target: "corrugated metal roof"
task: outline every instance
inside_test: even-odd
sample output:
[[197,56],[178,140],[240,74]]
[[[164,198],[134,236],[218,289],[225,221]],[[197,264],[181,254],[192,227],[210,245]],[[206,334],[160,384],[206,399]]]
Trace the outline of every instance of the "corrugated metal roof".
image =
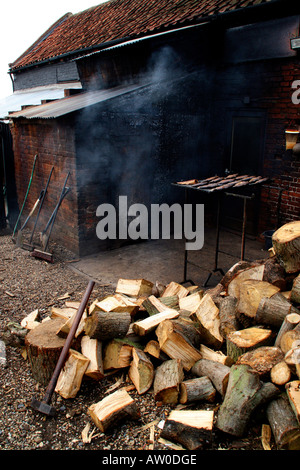
[[18,111],[9,115],[9,119],[25,118],[28,119],[53,119],[82,109],[117,97],[146,87],[150,85],[150,83],[139,85],[130,85],[120,86],[109,89],[86,92],[73,96],[48,103],[39,106],[35,106]]
[[55,100],[64,98],[64,93],[65,89],[81,89],[82,87],[81,82],[72,82],[70,83],[59,84],[55,85],[38,87],[15,92],[11,95],[0,100],[0,119],[6,119],[9,113],[14,112],[21,110],[22,106],[40,105],[42,101],[47,100]]

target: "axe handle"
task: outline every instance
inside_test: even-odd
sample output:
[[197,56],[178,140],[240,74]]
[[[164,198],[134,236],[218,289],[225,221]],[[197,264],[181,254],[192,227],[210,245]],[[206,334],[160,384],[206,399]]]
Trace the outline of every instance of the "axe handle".
[[71,343],[75,335],[76,331],[85,309],[94,286],[95,282],[90,280],[89,282],[84,295],[82,299],[71,327],[58,360],[57,364],[54,371],[51,379],[48,385],[45,393],[44,402],[49,404],[57,382],[60,373],[63,367],[69,351]]

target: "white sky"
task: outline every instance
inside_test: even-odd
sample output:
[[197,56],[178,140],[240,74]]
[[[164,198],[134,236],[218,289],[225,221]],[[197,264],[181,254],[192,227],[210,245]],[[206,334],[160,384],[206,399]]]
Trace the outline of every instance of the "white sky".
[[8,73],[9,68],[8,64],[15,61],[24,51],[56,21],[67,12],[76,13],[104,2],[105,0],[52,0],[45,2],[41,0],[0,0],[0,99],[12,94],[12,85],[10,77]]

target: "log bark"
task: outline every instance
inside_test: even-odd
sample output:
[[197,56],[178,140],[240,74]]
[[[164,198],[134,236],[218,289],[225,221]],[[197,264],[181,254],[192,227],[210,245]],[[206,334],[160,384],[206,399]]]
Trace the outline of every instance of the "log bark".
[[284,360],[284,355],[282,351],[279,347],[271,346],[262,346],[246,353],[242,355],[237,359],[236,364],[245,364],[250,365],[251,369],[258,373],[262,381],[270,378],[270,373],[273,366]]
[[84,374],[96,380],[100,380],[104,377],[104,373],[102,351],[102,343],[95,339],[92,339],[88,336],[83,336],[81,340],[81,351],[83,355],[89,359],[89,363],[87,368]]
[[300,259],[299,255],[300,249],[300,221],[293,221],[282,226],[274,233],[272,237],[273,247],[275,251],[278,262],[279,261],[280,265],[284,267],[286,273],[297,273],[300,269]]
[[300,273],[295,279],[293,283],[292,290],[291,288],[290,300],[295,303],[295,304],[300,305]]
[[255,319],[257,323],[273,326],[277,328],[280,328],[286,316],[292,313],[300,314],[300,311],[296,308],[287,300],[283,294],[279,292],[275,294],[269,298],[263,298],[260,302],[257,311]]
[[293,411],[286,395],[285,394],[276,398],[269,403],[266,410],[267,417],[272,430],[276,445],[278,449],[299,450],[300,448],[300,429],[299,424]]
[[259,375],[246,365],[233,365],[230,370],[228,385],[224,399],[219,409],[216,425],[218,429],[231,435],[238,437],[242,437],[246,431],[253,411],[259,406],[270,400],[279,393],[274,384],[268,383],[262,383],[259,379]]
[[276,339],[274,345],[280,347],[281,340],[283,335],[288,331],[289,331],[295,328],[295,326],[299,324],[300,322],[300,315],[296,314],[288,314],[284,319],[276,337]]
[[89,363],[89,359],[82,354],[77,351],[70,349],[67,359],[59,375],[55,389],[56,392],[66,399],[71,398],[75,398],[81,386],[82,380]]
[[286,274],[284,268],[277,262],[276,257],[274,257],[266,260],[264,264],[264,270],[263,281],[265,281],[277,287],[282,291],[286,291],[287,285]]
[[239,323],[237,319],[237,300],[235,297],[227,296],[220,301],[219,307],[220,329],[220,333],[225,340],[229,332],[235,331],[239,329]]
[[200,377],[193,379],[187,380],[181,383],[180,394],[180,403],[183,404],[190,403],[196,401],[206,401],[211,403],[214,402],[216,394],[216,390],[209,378],[204,376],[205,377]]
[[246,329],[240,330],[233,332],[228,335],[226,340],[227,354],[235,362],[242,355],[249,351],[262,346],[266,346],[271,344],[272,340],[272,332],[273,331],[256,327],[251,327]]
[[173,321],[169,320],[165,320],[158,326],[156,330],[156,334],[159,343],[160,349],[172,359],[178,359],[182,361],[183,368],[188,371],[193,366],[195,362],[201,358],[201,355],[198,349],[195,348],[186,337],[182,329],[181,325]]
[[43,385],[48,385],[49,382],[52,376],[61,352],[65,342],[65,339],[61,338],[56,335],[57,330],[65,321],[61,319],[55,319],[42,323],[34,329],[29,331],[25,338],[25,346],[29,363],[31,368],[32,375],[36,381]]
[[217,349],[221,348],[223,342],[223,338],[220,332],[220,323],[219,310],[213,301],[209,294],[205,294],[200,303],[198,308],[193,316],[194,319],[199,321],[199,331],[202,337],[202,342],[207,345]]
[[106,341],[115,338],[121,338],[125,336],[129,329],[131,321],[131,315],[127,312],[121,314],[117,312],[111,312],[95,311],[91,316],[87,317],[84,327],[85,334],[89,336],[93,339],[97,339],[100,341]]
[[300,380],[295,380],[286,384],[286,390],[289,401],[289,402],[298,422],[300,425]]
[[230,367],[227,366],[218,362],[206,359],[201,359],[196,362],[191,371],[195,375],[199,377],[205,376],[209,378],[213,384],[215,388],[223,398],[226,392],[229,376],[230,371]]
[[177,404],[179,399],[180,389],[180,385],[184,378],[184,374],[182,365],[180,360],[172,360],[172,359],[162,363],[156,370],[153,384],[154,394],[155,401],[161,402],[167,404]]
[[128,373],[129,377],[135,386],[138,394],[142,394],[149,390],[153,382],[154,378],[154,369],[153,365],[147,356],[142,350],[133,347],[132,354],[132,361]]
[[290,381],[291,377],[291,370],[287,363],[285,361],[281,361],[273,366],[270,373],[270,377],[272,382],[273,383],[277,386],[282,386],[286,384]]
[[104,434],[108,429],[117,424],[121,421],[127,419],[139,419],[139,413],[136,403],[125,390],[118,390],[103,399],[97,403],[93,404],[89,407],[88,411],[94,423]]
[[214,411],[198,410],[173,410],[170,414],[165,423],[160,437],[180,444],[190,451],[204,449],[210,445],[212,437],[212,432],[214,415]]
[[115,292],[120,294],[124,294],[133,297],[144,295],[151,295],[152,293],[153,283],[147,280],[143,279],[132,279],[134,280],[126,279],[119,279],[116,288]]

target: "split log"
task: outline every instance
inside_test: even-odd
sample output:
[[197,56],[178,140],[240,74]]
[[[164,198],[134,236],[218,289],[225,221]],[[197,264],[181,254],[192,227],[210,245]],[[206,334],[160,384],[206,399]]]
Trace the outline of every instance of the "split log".
[[257,280],[262,281],[264,272],[264,265],[258,265],[256,266],[239,271],[233,277],[229,283],[227,289],[227,294],[238,299],[240,298],[240,288],[243,283],[248,280]]
[[299,424],[300,424],[300,380],[295,380],[286,384],[286,390],[289,401],[289,402]]
[[115,298],[117,297],[113,295],[109,296],[107,296],[103,299],[99,301],[100,300],[95,300],[90,306],[89,311],[89,315],[91,315],[96,311],[100,310],[108,312],[112,311],[116,308],[121,306],[125,306],[124,302],[123,302],[119,299]]
[[122,314],[115,312],[111,312],[95,311],[91,316],[87,317],[85,321],[84,328],[85,334],[89,336],[94,339],[98,339],[100,341],[104,341],[109,340],[115,338],[121,338],[125,336],[128,331],[131,322],[131,318],[130,313],[126,312]]
[[210,348],[205,345],[201,344],[200,347],[200,353],[202,357],[202,359],[206,359],[221,363],[229,367],[233,364],[232,358],[226,355],[221,351],[216,351]]
[[103,366],[104,370],[124,368],[129,367],[131,363],[132,359],[132,351],[134,346],[138,346],[134,343],[123,339],[114,339],[105,344],[103,354]]
[[238,312],[242,313],[251,318],[255,318],[256,316],[257,310],[262,299],[268,298],[279,292],[279,288],[267,282],[253,279],[245,280],[239,287],[239,295],[237,304],[237,308]]
[[103,399],[97,403],[93,404],[89,407],[88,411],[95,425],[104,433],[111,427],[117,424],[122,420],[127,419],[139,419],[139,413],[136,403],[125,390],[118,390]]
[[34,329],[29,331],[25,338],[25,347],[32,374],[36,381],[43,385],[48,385],[49,382],[52,376],[61,352],[65,342],[65,339],[58,337],[56,333],[58,328],[64,323],[64,320],[58,318],[42,323]]
[[89,363],[87,368],[84,374],[96,380],[101,380],[104,376],[103,366],[102,347],[102,343],[95,339],[92,339],[88,336],[83,336],[81,340],[81,351],[83,355],[89,359]]
[[199,377],[203,377],[205,376],[209,378],[213,384],[215,388],[223,398],[227,388],[229,375],[230,371],[230,367],[227,366],[218,362],[206,359],[201,359],[195,363],[191,371],[195,375]]
[[276,398],[269,403],[266,410],[267,417],[273,433],[276,445],[278,449],[299,450],[300,448],[300,429],[299,424],[289,402],[288,398],[285,394]]
[[284,267],[286,273],[295,273],[300,271],[300,258],[299,254],[300,250],[300,221],[293,221],[282,226],[273,234],[272,239],[273,246],[275,251],[277,260],[279,261],[280,265]]
[[20,323],[23,328],[28,328],[26,329],[30,330],[39,325],[41,319],[40,314],[38,309],[37,309],[33,311],[22,320],[21,323]]
[[204,376],[205,377],[200,377],[188,380],[181,383],[180,393],[180,397],[179,402],[182,404],[190,403],[196,401],[201,401],[214,402],[216,394],[216,390],[209,378]]
[[70,349],[67,358],[61,371],[59,375],[55,389],[56,392],[66,399],[71,398],[75,398],[81,386],[82,380],[90,361],[87,357],[77,351]]
[[156,330],[156,334],[159,343],[160,349],[172,359],[178,359],[182,361],[183,368],[186,370],[190,370],[194,363],[201,358],[201,354],[186,338],[180,324],[170,320],[166,320],[159,324]]
[[153,365],[147,356],[142,350],[133,347],[132,354],[132,361],[128,373],[129,377],[135,386],[137,390],[138,394],[142,394],[149,390],[153,382],[154,378],[154,369]]
[[270,375],[271,381],[277,386],[282,386],[286,384],[290,381],[291,377],[291,370],[287,363],[284,361],[280,361],[280,362],[274,365],[271,370]]
[[51,310],[50,318],[52,319],[59,318],[66,320],[70,319],[74,314],[75,313],[76,315],[76,309],[75,309],[72,307],[66,307],[60,308],[56,307],[52,307]]
[[284,333],[280,341],[280,347],[284,353],[285,355],[289,350],[294,349],[300,346],[300,330],[296,330],[294,329]]
[[229,332],[235,331],[239,329],[239,323],[237,319],[237,300],[235,297],[227,296],[220,301],[219,307],[220,329],[220,333],[225,340]]
[[184,376],[183,367],[180,360],[176,360],[171,359],[162,363],[156,370],[153,384],[154,394],[155,401],[161,402],[167,404],[177,404],[179,399],[180,389],[180,383],[184,380]]
[[257,323],[268,325],[280,328],[285,317],[291,313],[295,313],[300,314],[300,311],[291,304],[285,297],[282,293],[278,292],[269,298],[262,298],[259,304],[256,315],[255,319]]
[[152,295],[145,299],[145,300],[142,305],[148,313],[150,316],[164,311],[168,309],[169,308],[173,309],[175,307],[179,307],[178,302],[178,297],[176,296],[158,298],[153,295]]
[[185,448],[191,451],[207,448],[211,444],[214,413],[213,411],[199,410],[173,410],[170,414],[165,422],[163,429],[161,433],[161,437],[170,441],[181,444]]
[[242,355],[249,351],[262,346],[266,346],[271,344],[272,340],[272,330],[264,329],[256,327],[251,327],[245,329],[234,332],[228,334],[226,339],[227,355],[231,357],[234,362]]
[[134,323],[133,322],[132,328],[135,333],[140,336],[144,336],[156,329],[160,323],[167,319],[177,318],[179,316],[179,312],[175,310],[171,309],[166,310]]
[[295,278],[291,291],[290,300],[296,304],[300,305],[300,274]]
[[209,294],[205,294],[200,303],[200,304],[193,317],[194,318],[199,321],[199,330],[201,335],[203,339],[203,343],[214,348],[219,349],[221,348],[223,342],[223,338],[220,332],[220,323],[219,310]]
[[283,335],[288,331],[294,329],[296,325],[300,323],[300,315],[296,314],[288,314],[284,319],[277,335],[276,338],[274,345],[280,347],[281,340]]
[[119,279],[116,288],[115,292],[120,294],[124,294],[132,297],[144,295],[151,295],[152,293],[153,283],[147,280],[143,279],[136,279],[132,280],[128,279]]
[[241,260],[236,263],[227,271],[223,277],[220,282],[222,284],[226,291],[227,291],[229,283],[230,283],[232,279],[236,276],[239,271],[243,271],[252,267],[253,267],[251,263],[247,261],[243,261]]
[[[77,313],[77,311],[73,309],[74,311],[73,315],[60,327],[59,328],[56,334],[59,336],[66,338],[68,335],[74,320],[75,320]],[[83,332],[84,331],[85,321],[87,317],[87,313],[86,310],[83,314],[75,333],[75,338],[79,337]]]
[[233,365],[230,370],[228,385],[224,399],[219,409],[216,425],[218,429],[233,436],[240,437],[244,435],[253,412],[257,407],[262,405],[269,401],[278,394],[278,390],[273,383],[262,383],[259,378],[259,375],[255,372],[247,365]]
[[166,288],[161,297],[165,297],[177,295],[179,299],[180,299],[187,296],[189,293],[188,289],[181,285],[173,281],[166,286]]
[[152,288],[152,294],[156,296],[157,297],[161,297],[163,293],[166,288],[167,287],[158,281],[156,281]]
[[282,351],[279,347],[271,346],[262,346],[248,352],[242,355],[237,359],[236,364],[246,364],[250,366],[252,370],[258,373],[262,381],[270,378],[269,375],[273,367],[284,359],[284,355]]
[[281,292],[282,291],[285,291],[287,286],[286,274],[284,269],[277,261],[276,257],[274,257],[266,260],[264,264],[264,268],[263,281],[265,281],[279,288]]
[[179,300],[179,305],[180,309],[186,310],[190,312],[191,313],[195,313],[198,308],[203,297],[203,292],[196,292],[180,299]]

